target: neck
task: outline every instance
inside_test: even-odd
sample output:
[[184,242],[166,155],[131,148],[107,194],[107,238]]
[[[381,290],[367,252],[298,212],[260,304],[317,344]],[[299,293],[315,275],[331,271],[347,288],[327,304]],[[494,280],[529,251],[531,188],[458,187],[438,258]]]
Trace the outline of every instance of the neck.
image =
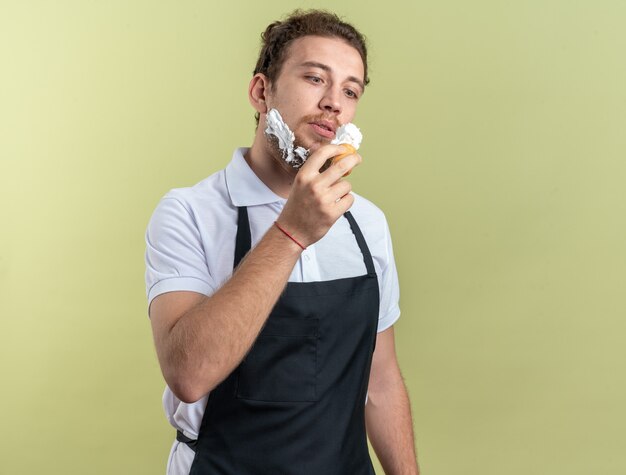
[[272,151],[264,136],[257,134],[254,142],[251,148],[245,155],[246,161],[258,178],[276,194],[284,198],[288,198],[294,178],[297,172],[297,170],[281,160],[273,156]]

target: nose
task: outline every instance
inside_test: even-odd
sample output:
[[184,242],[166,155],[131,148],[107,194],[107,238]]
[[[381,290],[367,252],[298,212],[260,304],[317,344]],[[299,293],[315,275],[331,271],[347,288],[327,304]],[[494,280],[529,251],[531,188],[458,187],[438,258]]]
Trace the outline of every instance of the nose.
[[320,102],[320,108],[326,112],[339,115],[341,111],[340,89],[336,87],[328,87],[325,92]]

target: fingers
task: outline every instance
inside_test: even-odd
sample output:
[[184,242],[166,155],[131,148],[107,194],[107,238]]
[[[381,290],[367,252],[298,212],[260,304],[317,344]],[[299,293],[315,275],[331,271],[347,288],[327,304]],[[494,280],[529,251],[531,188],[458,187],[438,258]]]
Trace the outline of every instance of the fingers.
[[355,199],[353,195],[349,193],[340,199],[337,203],[337,211],[339,215],[340,216],[350,209],[353,204]]
[[330,199],[335,203],[344,198],[347,194],[351,192],[352,187],[349,181],[342,180],[330,187]]
[[336,182],[344,176],[350,173],[354,167],[359,165],[362,161],[362,157],[358,154],[351,154],[339,160],[337,160],[320,175],[320,182],[322,185],[329,186]]
[[311,179],[315,177],[319,174],[319,170],[327,160],[345,152],[345,148],[340,145],[334,145],[328,144],[321,147],[308,157],[306,161],[297,174],[302,176],[300,178],[307,178]]

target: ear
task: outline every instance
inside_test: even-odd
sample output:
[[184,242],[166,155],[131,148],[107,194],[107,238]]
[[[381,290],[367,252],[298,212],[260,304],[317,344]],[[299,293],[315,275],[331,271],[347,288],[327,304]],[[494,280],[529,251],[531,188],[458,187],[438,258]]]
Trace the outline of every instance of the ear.
[[268,111],[267,100],[266,96],[269,91],[269,80],[263,73],[258,73],[254,75],[249,84],[248,96],[251,104],[256,111],[260,113],[265,113]]

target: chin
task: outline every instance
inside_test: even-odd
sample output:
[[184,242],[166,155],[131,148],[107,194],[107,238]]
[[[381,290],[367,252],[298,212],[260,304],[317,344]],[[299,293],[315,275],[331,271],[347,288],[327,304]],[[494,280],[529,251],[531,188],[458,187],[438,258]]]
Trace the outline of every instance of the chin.
[[296,139],[295,144],[295,146],[301,146],[311,151],[311,152],[315,152],[316,151],[323,146],[328,144],[331,142],[330,140],[326,141],[308,141],[308,143],[302,142],[301,142]]

